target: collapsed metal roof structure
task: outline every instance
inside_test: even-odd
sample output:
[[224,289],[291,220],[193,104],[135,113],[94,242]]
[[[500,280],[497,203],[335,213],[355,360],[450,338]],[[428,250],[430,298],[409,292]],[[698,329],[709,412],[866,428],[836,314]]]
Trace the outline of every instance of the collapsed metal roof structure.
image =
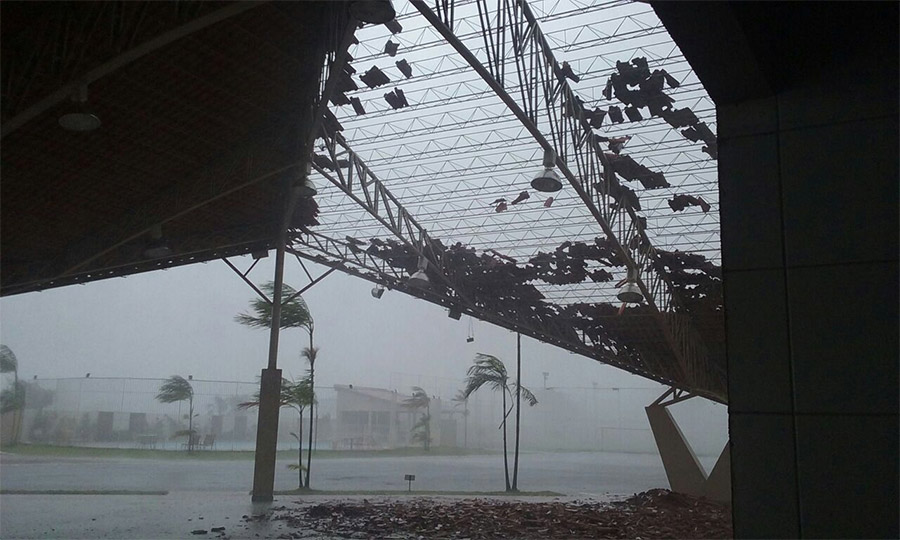
[[[350,271],[443,305],[645,376],[722,401],[726,399],[716,180],[714,106],[649,6],[624,2],[478,2],[409,3],[401,7],[395,24],[361,28],[344,83],[332,98],[333,116],[327,121],[314,158],[321,226],[294,236],[296,254]],[[553,150],[565,189],[549,195],[529,186],[546,150]],[[630,267],[637,274],[644,301],[621,310],[617,292]],[[422,267],[423,258],[432,285],[426,290],[408,286],[407,277]],[[619,137],[626,141],[624,148],[612,148]]]
[[[445,306],[455,315],[468,314],[669,385],[722,402],[727,401],[718,227],[714,106],[649,5],[631,2],[442,0],[436,3],[397,3],[397,18],[385,25],[361,25],[351,46],[342,31],[339,4],[257,8],[193,35],[191,44],[175,41],[163,57],[168,71],[209,34],[203,50],[231,47],[233,70],[259,58],[252,39],[271,44],[301,31],[313,36],[263,63],[270,77],[299,57],[307,79],[306,96],[299,102],[319,101],[314,156],[298,155],[283,142],[290,132],[270,102],[291,104],[290,96],[266,97],[265,86],[233,82],[216,106],[207,105],[208,94],[198,93],[191,122],[177,121],[184,109],[172,101],[165,156],[176,155],[192,124],[210,140],[223,123],[201,121],[237,108],[248,116],[220,121],[253,124],[205,156],[206,178],[225,178],[220,185],[197,181],[195,185],[225,193],[216,204],[187,205],[177,214],[162,206],[153,189],[185,193],[179,182],[138,182],[148,190],[118,205],[125,214],[139,206],[127,228],[111,219],[100,242],[84,228],[58,247],[69,262],[45,261],[7,242],[8,208],[4,208],[4,295],[272,248],[277,220],[258,218],[278,200],[278,180],[308,158],[319,193],[301,201],[290,242],[290,253]],[[4,114],[3,169],[30,152],[41,152],[58,128],[51,113],[38,123],[23,123],[8,149],[7,126],[19,111]],[[173,80],[219,81],[226,67],[207,58],[179,69]],[[149,260],[140,254],[153,224],[163,222],[174,254]],[[548,151],[564,188],[545,194],[529,185]],[[629,278],[641,291],[642,301],[624,306],[617,298],[620,282]],[[318,77],[296,47],[315,50],[314,43],[328,43],[312,56],[326,62]],[[116,94],[103,94],[103,81],[117,81],[130,73],[126,69],[93,84],[104,99],[115,102]],[[427,274],[430,287],[414,286],[408,278],[420,269]],[[243,139],[255,150],[226,161]],[[186,240],[203,232],[219,236],[200,246]],[[149,57],[129,68],[155,73]],[[130,87],[113,87],[110,92],[139,95],[133,80]],[[20,165],[22,178],[38,158],[33,154]],[[282,142],[276,145],[255,143],[261,133]],[[23,253],[21,265],[9,266],[9,253]],[[59,180],[43,185],[44,194],[66,185]],[[213,45],[224,33],[235,37],[230,45]],[[282,18],[268,34],[264,20]],[[95,244],[73,251],[71,242]],[[269,114],[246,112],[264,105]],[[132,104],[129,114],[150,108]],[[4,179],[4,206],[10,192]],[[284,151],[269,156],[270,146]],[[190,177],[202,177],[194,165]],[[202,231],[187,230],[200,222]]]

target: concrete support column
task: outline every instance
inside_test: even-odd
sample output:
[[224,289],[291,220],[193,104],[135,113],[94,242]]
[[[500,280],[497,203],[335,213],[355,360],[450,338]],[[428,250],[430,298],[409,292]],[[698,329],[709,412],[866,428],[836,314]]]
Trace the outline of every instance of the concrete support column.
[[262,369],[260,388],[260,397],[255,457],[254,475],[252,495],[252,502],[267,502],[273,500],[278,425],[280,406],[280,390],[282,375],[282,369]]

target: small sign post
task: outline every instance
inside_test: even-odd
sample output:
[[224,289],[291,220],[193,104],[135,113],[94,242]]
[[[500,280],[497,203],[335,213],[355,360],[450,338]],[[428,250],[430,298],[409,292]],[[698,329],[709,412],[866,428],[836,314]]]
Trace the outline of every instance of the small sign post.
[[408,491],[412,492],[411,491],[411,482],[415,480],[416,479],[415,475],[407,474],[406,474],[404,478],[408,483]]

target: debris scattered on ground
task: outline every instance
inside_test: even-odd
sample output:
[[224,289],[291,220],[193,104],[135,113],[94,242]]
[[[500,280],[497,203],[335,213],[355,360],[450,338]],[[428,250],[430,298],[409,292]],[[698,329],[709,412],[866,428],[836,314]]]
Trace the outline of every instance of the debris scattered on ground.
[[[732,538],[731,511],[728,505],[655,488],[616,503],[582,502],[529,502],[480,499],[451,500],[423,498],[419,499],[351,502],[345,501],[314,504],[301,503],[299,508],[279,512],[272,515],[272,519],[285,521],[290,528],[338,538],[381,538],[399,540],[426,538],[466,538],[470,539],[509,538]],[[296,538],[291,534],[285,534],[283,538]]]

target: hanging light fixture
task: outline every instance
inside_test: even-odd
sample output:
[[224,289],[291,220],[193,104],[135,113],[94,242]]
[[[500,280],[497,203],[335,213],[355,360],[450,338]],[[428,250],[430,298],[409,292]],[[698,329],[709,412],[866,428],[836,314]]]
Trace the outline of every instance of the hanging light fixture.
[[298,188],[299,192],[299,196],[302,198],[309,198],[315,196],[317,193],[317,189],[314,183],[311,178],[307,176],[302,183]]
[[71,99],[72,103],[67,112],[59,117],[58,122],[61,127],[69,131],[80,132],[85,132],[92,131],[100,127],[101,123],[100,118],[90,110],[87,105],[87,85],[81,85]]
[[172,254],[172,251],[163,237],[161,228],[161,224],[157,224],[152,227],[150,232],[151,238],[147,243],[143,252],[144,257],[152,259],[163,258]]
[[356,19],[363,22],[373,24],[384,24],[394,19],[397,14],[392,4],[391,0],[358,0],[350,3],[349,8],[350,14]]
[[427,267],[427,261],[425,258],[420,256],[418,262],[418,268],[416,272],[412,274],[408,280],[408,285],[418,288],[426,288],[430,286],[430,280],[425,271]]
[[562,183],[559,178],[558,174],[554,171],[555,161],[555,153],[551,150],[545,150],[543,160],[543,167],[532,180],[531,185],[535,190],[549,193],[556,192],[562,189]]
[[377,285],[371,289],[371,294],[373,298],[379,299],[384,295],[385,289],[382,285]]
[[643,301],[644,297],[637,283],[637,271],[629,268],[627,277],[625,281],[617,295],[617,298],[624,303],[639,303]]
[[305,173],[299,178],[298,193],[301,198],[309,198],[314,196],[318,193],[315,185],[311,178],[311,171],[312,169],[310,161],[305,164]]

